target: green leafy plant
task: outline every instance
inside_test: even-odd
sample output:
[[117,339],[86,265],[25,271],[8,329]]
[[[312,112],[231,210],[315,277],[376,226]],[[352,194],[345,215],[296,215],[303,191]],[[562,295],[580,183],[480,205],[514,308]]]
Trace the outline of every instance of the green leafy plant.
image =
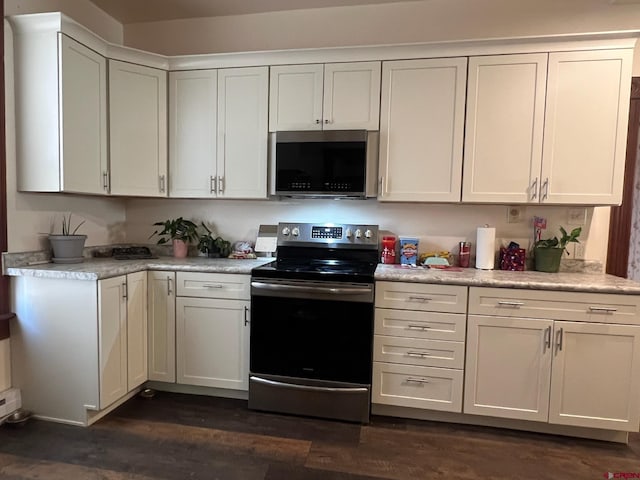
[[205,233],[199,234],[199,240],[197,246],[199,251],[206,254],[211,257],[227,257],[231,252],[231,243],[219,236],[215,236],[210,228],[203,222],[200,224],[205,231]]
[[[79,223],[76,227],[72,229],[71,225],[72,215],[70,212],[68,216],[63,214],[62,218],[61,227],[61,235],[66,236],[75,235],[78,230],[85,222],[84,220]],[[54,225],[52,221],[51,230],[53,231]]]
[[180,217],[176,219],[169,219],[161,222],[157,222],[152,225],[157,226],[161,226],[163,229],[158,229],[151,234],[149,238],[151,238],[157,235],[162,237],[158,239],[157,244],[164,244],[174,240],[181,240],[187,243],[198,239],[197,225],[191,221]]
[[553,238],[547,239],[542,239],[537,241],[534,246],[536,248],[553,248],[564,249],[566,252],[566,248],[569,243],[579,243],[578,237],[581,233],[581,227],[574,228],[569,234],[562,226],[559,229],[561,233],[561,237],[554,236]]

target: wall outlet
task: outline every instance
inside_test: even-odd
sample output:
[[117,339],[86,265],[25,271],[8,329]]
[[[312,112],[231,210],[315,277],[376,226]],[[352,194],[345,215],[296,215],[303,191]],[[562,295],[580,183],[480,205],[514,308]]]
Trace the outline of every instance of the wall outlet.
[[575,243],[574,246],[574,258],[577,259],[581,259],[581,260],[585,259],[585,245],[582,243]]
[[519,223],[523,221],[523,208],[518,206],[507,206],[507,223]]

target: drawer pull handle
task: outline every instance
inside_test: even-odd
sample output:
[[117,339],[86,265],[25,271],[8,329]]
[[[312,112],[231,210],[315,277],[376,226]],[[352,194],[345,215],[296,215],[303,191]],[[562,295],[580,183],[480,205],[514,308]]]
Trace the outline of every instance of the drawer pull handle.
[[424,325],[417,325],[409,324],[408,327],[408,329],[421,330],[427,330],[431,328],[430,326]]
[[429,357],[433,356],[428,353],[420,352],[416,352],[410,351],[406,353],[407,356],[412,357],[416,357],[421,358]]
[[219,284],[204,284],[203,287],[206,288],[212,288],[219,289],[223,288],[223,285]]
[[427,301],[431,301],[432,299],[428,297],[420,296],[410,296],[408,297],[409,301],[420,301],[424,302]]
[[547,353],[546,352],[547,349],[551,349],[551,340],[552,330],[551,326],[550,326],[545,329],[545,340],[543,349],[543,353]]
[[589,309],[592,312],[594,312],[613,313],[617,311],[617,309],[612,307],[600,307],[590,306]]
[[406,383],[412,383],[425,384],[430,383],[427,379],[421,378],[411,377],[407,377],[406,379]]
[[508,301],[498,301],[498,305],[503,306],[515,307],[519,307],[525,305],[524,302]]

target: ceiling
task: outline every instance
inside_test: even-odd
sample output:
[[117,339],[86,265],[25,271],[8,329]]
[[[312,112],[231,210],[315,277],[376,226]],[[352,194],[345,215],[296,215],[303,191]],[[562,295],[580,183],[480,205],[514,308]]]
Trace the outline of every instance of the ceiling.
[[222,16],[290,10],[373,4],[392,3],[417,0],[154,0],[151,8],[149,0],[89,0],[101,9],[123,24],[188,18]]

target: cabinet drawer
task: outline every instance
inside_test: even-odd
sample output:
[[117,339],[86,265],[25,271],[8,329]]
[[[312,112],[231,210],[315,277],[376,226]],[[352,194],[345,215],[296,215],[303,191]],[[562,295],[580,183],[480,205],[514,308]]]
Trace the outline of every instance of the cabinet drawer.
[[462,412],[462,397],[463,371],[459,370],[427,367],[400,365],[378,362],[373,362],[372,403],[455,412]]
[[188,297],[220,298],[223,299],[242,299],[246,300],[250,299],[250,276],[241,274],[196,273],[194,272],[177,272],[176,280],[177,286],[177,296]]
[[400,337],[427,338],[437,340],[465,341],[466,315],[462,314],[436,313],[428,312],[375,308],[375,333],[379,335],[387,335]]
[[640,324],[640,296],[592,293],[548,291],[532,290],[470,287],[469,313],[473,314],[577,321],[597,323]]
[[397,309],[455,313],[466,313],[467,301],[467,287],[446,285],[411,283],[381,281],[376,283],[376,291],[375,306],[382,308],[392,308]]
[[447,341],[374,335],[374,361],[402,364],[424,366],[462,369],[464,364],[464,343]]

